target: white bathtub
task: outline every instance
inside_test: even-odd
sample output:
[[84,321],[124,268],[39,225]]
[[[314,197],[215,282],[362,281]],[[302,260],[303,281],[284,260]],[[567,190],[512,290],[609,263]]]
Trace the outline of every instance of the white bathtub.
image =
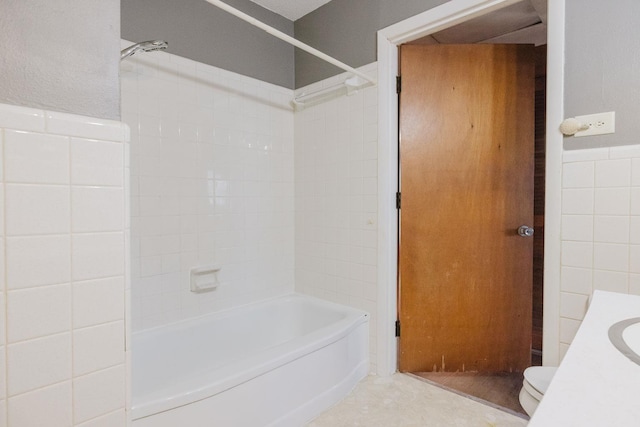
[[207,427],[218,426],[231,427],[290,426],[299,427],[344,397],[368,373],[368,315],[361,311],[300,295],[290,295],[133,334],[132,392],[132,415],[134,427]]

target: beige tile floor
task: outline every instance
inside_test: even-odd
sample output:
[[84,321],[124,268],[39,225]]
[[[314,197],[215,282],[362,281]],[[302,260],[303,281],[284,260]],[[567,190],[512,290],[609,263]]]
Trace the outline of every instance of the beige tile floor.
[[307,425],[310,427],[350,427],[354,426],[373,427],[482,427],[527,426],[526,420],[432,385],[407,375],[397,374],[384,378],[368,376],[342,401]]

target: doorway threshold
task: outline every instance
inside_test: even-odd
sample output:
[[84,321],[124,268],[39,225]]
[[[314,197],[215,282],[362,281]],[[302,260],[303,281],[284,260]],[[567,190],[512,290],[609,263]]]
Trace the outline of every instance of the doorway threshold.
[[496,373],[492,374],[472,372],[415,372],[406,374],[443,389],[513,415],[526,420],[530,419],[520,405],[518,397],[523,381],[523,373]]

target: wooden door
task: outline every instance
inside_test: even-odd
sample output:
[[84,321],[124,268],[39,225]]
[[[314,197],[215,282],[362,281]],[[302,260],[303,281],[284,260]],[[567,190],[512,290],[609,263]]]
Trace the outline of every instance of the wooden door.
[[400,141],[401,189],[399,268],[400,277],[399,318],[401,325],[399,365],[401,371],[471,371],[486,372],[521,371],[530,365],[533,238],[518,236],[519,225],[533,226],[534,110],[534,76],[533,47],[520,45],[408,45],[401,47]]

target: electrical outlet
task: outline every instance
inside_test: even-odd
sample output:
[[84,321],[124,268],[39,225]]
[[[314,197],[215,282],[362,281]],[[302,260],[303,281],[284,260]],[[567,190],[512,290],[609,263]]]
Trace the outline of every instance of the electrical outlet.
[[615,133],[615,112],[607,112],[603,113],[599,113],[590,115],[578,116],[575,117],[580,123],[588,125],[590,128],[583,131],[579,131],[574,134],[574,137],[579,137],[606,134]]

